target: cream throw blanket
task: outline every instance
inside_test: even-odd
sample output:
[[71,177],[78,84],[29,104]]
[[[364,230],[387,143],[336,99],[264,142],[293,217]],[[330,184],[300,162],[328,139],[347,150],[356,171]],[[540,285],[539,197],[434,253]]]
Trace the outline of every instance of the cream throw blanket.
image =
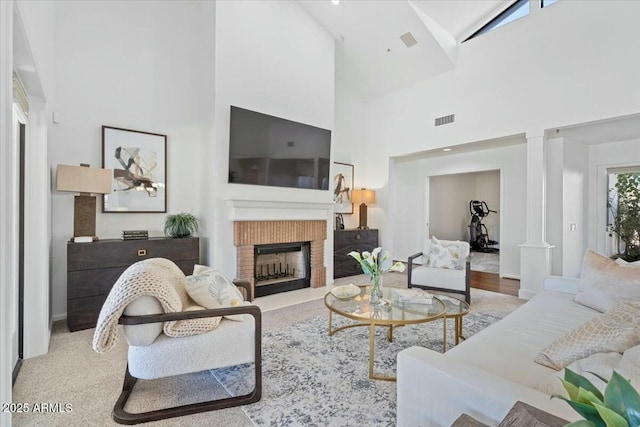
[[[161,258],[152,258],[132,264],[119,278],[111,290],[100,312],[93,340],[93,349],[99,353],[104,353],[110,350],[117,341],[118,329],[118,321],[128,304],[141,296],[148,296],[155,297],[160,303],[165,313],[188,311],[203,307],[196,306],[190,299],[185,289],[186,278],[182,271],[171,261]],[[164,333],[171,337],[184,337],[206,332],[215,328],[220,322],[220,317],[165,322],[163,328]]]

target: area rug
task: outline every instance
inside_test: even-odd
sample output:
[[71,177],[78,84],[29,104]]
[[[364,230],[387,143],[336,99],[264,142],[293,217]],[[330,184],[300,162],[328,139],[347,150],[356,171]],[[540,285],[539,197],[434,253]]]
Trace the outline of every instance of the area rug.
[[[364,425],[391,426],[396,425],[396,382],[369,380],[368,373],[369,327],[360,327],[343,330],[330,337],[327,333],[328,316],[319,316],[263,335],[263,392],[261,401],[242,408],[256,426],[360,426]],[[443,339],[441,319],[430,323],[402,327],[394,330],[394,342],[390,343],[386,340],[386,328],[377,327],[374,372],[378,374],[395,376],[397,353],[406,348],[418,345],[442,352]],[[253,387],[252,379],[253,365],[244,365],[211,371],[231,395],[244,394]],[[488,313],[473,312],[464,317],[463,332],[468,338],[502,317]],[[448,320],[448,348],[453,344],[453,320]],[[334,325],[339,326],[351,321],[334,315]]]

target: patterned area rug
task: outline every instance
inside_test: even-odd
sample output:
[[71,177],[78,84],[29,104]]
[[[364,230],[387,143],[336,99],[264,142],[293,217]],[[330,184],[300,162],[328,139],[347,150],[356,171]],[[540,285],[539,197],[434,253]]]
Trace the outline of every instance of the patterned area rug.
[[[255,425],[260,426],[396,426],[396,382],[369,380],[368,373],[369,327],[360,327],[343,330],[331,337],[327,334],[328,316],[320,316],[276,331],[265,333],[263,339],[263,396],[261,401],[244,407],[245,412]],[[402,327],[394,331],[394,342],[389,343],[386,338],[386,328],[377,327],[374,372],[378,374],[395,376],[397,353],[403,349],[417,345],[441,351],[443,343],[442,320],[429,323]],[[252,388],[252,365],[235,367],[211,371],[232,395],[245,393]],[[473,312],[464,318],[463,332],[468,338],[502,317],[492,314]],[[452,341],[453,320],[449,320],[447,342],[450,349]],[[351,322],[338,316],[334,316],[334,325],[339,326]]]

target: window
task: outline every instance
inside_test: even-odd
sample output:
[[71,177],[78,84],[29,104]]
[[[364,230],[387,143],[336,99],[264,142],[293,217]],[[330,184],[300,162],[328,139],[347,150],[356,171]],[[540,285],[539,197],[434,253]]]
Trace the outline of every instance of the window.
[[[497,16],[463,41],[466,41],[476,37],[479,35],[484,34],[529,14],[530,10],[529,0],[517,0],[510,6]],[[549,4],[550,0],[542,0]]]
[[618,255],[629,261],[640,259],[640,167],[632,167],[628,168],[617,168],[608,170],[608,200],[607,219],[610,249],[606,251],[613,255]]
[[542,7],[540,8],[544,8],[551,5],[555,3],[557,3],[558,0],[541,0],[540,6]]

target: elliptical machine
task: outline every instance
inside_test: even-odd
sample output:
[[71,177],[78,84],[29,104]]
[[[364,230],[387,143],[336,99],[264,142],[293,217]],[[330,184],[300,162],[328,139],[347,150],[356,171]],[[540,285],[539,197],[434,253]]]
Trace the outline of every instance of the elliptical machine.
[[497,213],[497,211],[491,210],[489,208],[485,201],[471,200],[469,203],[469,208],[472,218],[469,226],[470,230],[470,245],[472,249],[486,252],[490,251],[489,246],[497,244],[498,242],[489,239],[486,226],[482,222],[482,218],[488,216],[490,212]]

